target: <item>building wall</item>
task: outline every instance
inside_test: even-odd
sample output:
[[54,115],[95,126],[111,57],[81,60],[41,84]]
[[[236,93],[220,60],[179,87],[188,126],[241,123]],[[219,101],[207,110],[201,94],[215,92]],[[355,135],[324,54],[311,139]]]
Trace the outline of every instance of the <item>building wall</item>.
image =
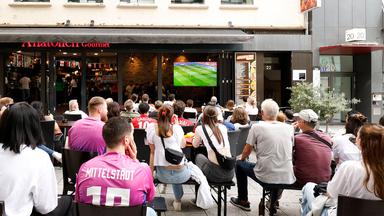
[[[322,7],[312,11],[312,36],[313,58],[313,66],[319,66],[319,47],[346,43],[345,40],[345,30],[355,28],[366,28],[367,40],[364,42],[373,42],[383,44],[383,36],[382,32],[383,26],[383,18],[382,1],[376,0],[322,0]],[[363,101],[355,108],[366,114],[372,122],[377,122],[380,116],[384,114],[384,108],[380,103],[381,109],[381,115],[374,115],[373,110],[372,94],[376,92],[384,92],[383,57],[383,51],[378,51],[363,55],[355,55],[354,60],[354,69],[356,84],[355,93],[355,97]]]
[[94,3],[67,3],[67,0],[53,0],[49,3],[16,3],[12,0],[2,0],[0,4],[0,14],[1,22],[0,26],[63,26],[70,19],[70,26],[90,26],[90,21],[94,20],[94,26],[131,27],[162,27],[211,28],[227,28],[231,27],[238,28],[283,29],[304,29],[304,17],[300,10],[299,4],[301,0],[254,0],[254,5],[221,5],[221,0],[205,0],[205,4],[171,4],[171,0],[154,0],[155,4],[132,4],[122,3],[118,0],[104,0],[104,4]]

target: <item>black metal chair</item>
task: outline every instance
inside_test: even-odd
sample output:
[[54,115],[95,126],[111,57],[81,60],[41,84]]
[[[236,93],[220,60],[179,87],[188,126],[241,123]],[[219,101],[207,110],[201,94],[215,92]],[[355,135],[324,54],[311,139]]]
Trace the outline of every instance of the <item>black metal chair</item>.
[[150,151],[149,147],[146,143],[146,133],[145,129],[135,128],[134,131],[134,139],[137,149],[137,158],[140,162],[144,162],[149,164],[150,155]]
[[62,150],[63,180],[63,195],[67,195],[69,191],[75,192],[76,176],[82,164],[87,161],[98,155],[98,153],[96,152],[85,152],[72,150],[63,148]]
[[251,122],[258,121],[259,119],[258,115],[249,115],[249,118]]
[[224,119],[225,120],[234,113],[232,112],[234,111],[224,111],[223,117]]
[[186,134],[190,132],[193,132],[194,126],[193,125],[191,126],[182,126],[182,128],[184,132],[184,134]]
[[145,216],[147,211],[147,207],[146,204],[135,206],[123,206],[125,207],[117,206],[99,206],[74,202],[74,204],[76,211],[76,215],[79,216],[107,216],[111,215],[116,216],[126,216],[130,215],[141,216]]
[[380,200],[370,200],[362,199],[351,197],[339,195],[338,198],[337,216],[349,216],[351,215],[356,216],[382,216],[384,213],[384,201]]
[[240,132],[240,130],[237,130],[233,131],[228,131],[228,137],[230,145],[231,153],[232,156],[235,156],[236,154],[236,147],[238,143]]
[[1,216],[5,215],[5,206],[4,201],[0,201],[0,216]]
[[49,120],[51,121],[40,121],[40,123],[44,140],[45,142],[44,144],[48,147],[52,149],[55,149],[54,142],[55,136],[54,132],[55,122],[54,120]]
[[240,132],[238,142],[236,146],[236,156],[242,154],[243,149],[246,143],[246,141],[251,127],[250,125],[245,127],[240,127]]
[[184,112],[183,114],[183,118],[188,119],[196,119],[196,113],[192,112]]
[[64,119],[66,119],[68,121],[76,121],[82,119],[82,118],[81,114],[64,114]]

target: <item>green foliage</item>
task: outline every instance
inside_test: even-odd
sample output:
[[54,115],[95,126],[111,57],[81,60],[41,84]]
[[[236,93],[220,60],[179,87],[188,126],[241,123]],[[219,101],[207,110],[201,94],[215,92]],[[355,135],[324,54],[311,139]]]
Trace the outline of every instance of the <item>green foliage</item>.
[[350,101],[346,99],[344,93],[337,93],[332,90],[325,90],[318,87],[314,87],[312,84],[301,82],[288,89],[292,90],[291,91],[291,98],[289,101],[289,103],[292,108],[294,112],[298,112],[303,109],[311,109],[315,111],[319,115],[319,119],[326,122],[327,125],[332,119],[334,115],[340,112],[347,111],[351,110],[349,105],[352,103],[357,103],[361,101],[354,99]]

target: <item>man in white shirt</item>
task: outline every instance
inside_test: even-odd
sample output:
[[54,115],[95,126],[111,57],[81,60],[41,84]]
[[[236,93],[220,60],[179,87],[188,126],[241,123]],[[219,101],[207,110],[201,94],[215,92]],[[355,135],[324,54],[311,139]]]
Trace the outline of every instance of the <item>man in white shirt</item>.
[[69,101],[69,110],[65,111],[64,115],[65,114],[79,114],[83,117],[81,118],[86,118],[89,116],[86,113],[81,110],[79,110],[79,105],[76,99],[74,99]]
[[[250,204],[248,200],[248,183],[247,178],[248,176],[260,184],[264,183],[273,184],[293,184],[296,180],[294,174],[292,160],[292,153],[294,137],[294,130],[293,126],[280,122],[276,121],[277,116],[279,111],[279,107],[276,102],[271,99],[265,99],[261,105],[262,115],[263,120],[256,124],[253,124],[248,136],[247,141],[240,159],[236,164],[236,175],[238,191],[238,197],[232,197],[230,201],[234,205],[246,211],[250,211]],[[245,160],[251,153],[253,148],[255,149],[257,160],[256,164]],[[277,196],[277,191],[275,191],[270,195]]]

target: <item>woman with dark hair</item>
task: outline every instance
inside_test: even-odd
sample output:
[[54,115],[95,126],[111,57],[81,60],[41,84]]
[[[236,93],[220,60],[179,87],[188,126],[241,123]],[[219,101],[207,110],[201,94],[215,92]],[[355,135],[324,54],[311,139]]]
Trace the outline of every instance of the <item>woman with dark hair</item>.
[[[44,110],[42,102],[38,101],[33,101],[32,103],[31,101],[31,106],[37,111],[39,115],[40,121],[50,121],[54,120],[54,119],[52,115],[53,114],[47,115],[44,114]],[[56,121],[55,122],[55,129],[54,127],[55,140],[59,140],[63,133],[62,132]]]
[[[43,110],[43,106],[42,102],[38,101],[33,101],[32,103],[31,101],[31,106],[36,110],[39,116],[40,121],[52,121],[54,120],[52,116],[53,115],[44,115]],[[37,147],[38,147],[46,152],[51,156],[61,163],[62,161],[62,154],[51,149],[44,145],[43,146],[44,142],[40,142],[42,143],[38,143]],[[54,132],[55,136],[55,140],[54,141],[58,142],[62,136],[63,135],[56,121],[55,120]]]
[[108,113],[107,112],[108,119],[113,118],[111,117],[116,117],[120,116],[120,105],[116,102],[109,102],[111,103],[107,103],[107,107]]
[[[356,139],[356,143],[361,151],[362,157],[362,161],[346,161],[342,164],[340,166],[332,180],[328,183],[326,196],[331,199],[329,203],[336,203],[338,195],[343,195],[362,199],[377,200],[384,200],[384,160],[384,127],[376,124],[365,124],[358,131]],[[302,215],[307,215],[312,209],[312,204],[314,201],[314,193],[313,189],[315,185],[314,183],[309,183],[304,186],[303,190]],[[322,209],[322,215],[336,215],[337,209],[337,204],[330,207],[326,207]]]
[[334,159],[338,166],[345,161],[350,160],[361,160],[361,153],[356,143],[356,139],[357,133],[359,128],[367,122],[367,117],[360,113],[352,113],[347,116],[345,126],[346,133],[344,135],[333,138],[333,144],[334,142],[333,149]]
[[[227,129],[224,125],[219,123],[217,117],[218,113],[215,107],[211,106],[206,106],[203,113],[202,120],[202,125],[197,126],[195,132],[195,136],[193,141],[193,145],[196,149],[203,143],[207,150],[208,158],[202,154],[198,154],[195,160],[196,164],[202,171],[205,175],[209,181],[216,182],[227,182],[233,179],[234,173],[234,169],[230,170],[226,170],[220,167],[217,160],[215,153],[212,149],[209,144],[208,139],[210,139],[213,145],[214,145],[218,152],[225,156],[231,157],[230,148],[230,144],[228,138]],[[206,136],[203,130],[204,126],[209,137]]]
[[148,142],[150,147],[150,164],[152,171],[156,166],[156,176],[161,183],[172,184],[172,186],[175,197],[173,204],[174,209],[177,211],[181,211],[181,199],[183,195],[183,189],[181,184],[189,180],[191,173],[190,169],[185,165],[183,159],[179,164],[175,165],[168,162],[165,157],[165,148],[169,148],[177,151],[182,152],[181,148],[185,147],[184,132],[180,125],[171,123],[171,120],[174,114],[173,108],[169,105],[165,104],[159,109],[159,114],[157,123],[152,123],[146,128]]
[[62,197],[58,202],[57,195],[57,185],[54,168],[47,154],[36,146],[43,141],[38,113],[28,104],[24,102],[20,102],[15,104],[5,111],[0,121],[0,183],[1,187],[0,194],[0,200],[5,201],[5,215],[36,215],[44,214],[49,215],[67,215],[71,201],[70,197]]

